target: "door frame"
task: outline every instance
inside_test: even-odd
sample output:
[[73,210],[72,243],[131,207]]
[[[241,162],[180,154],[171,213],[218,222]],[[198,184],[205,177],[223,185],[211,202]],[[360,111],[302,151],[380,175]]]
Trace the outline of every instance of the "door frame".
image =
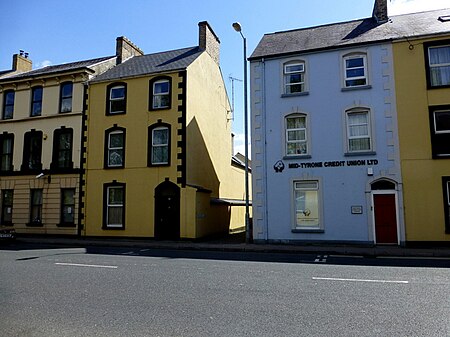
[[371,202],[372,218],[372,222],[373,226],[372,226],[374,242],[377,245],[376,228],[375,210],[374,199],[374,195],[394,195],[396,216],[396,223],[397,241],[396,245],[400,245],[400,234],[399,211],[398,194],[396,190],[372,190],[371,193]]

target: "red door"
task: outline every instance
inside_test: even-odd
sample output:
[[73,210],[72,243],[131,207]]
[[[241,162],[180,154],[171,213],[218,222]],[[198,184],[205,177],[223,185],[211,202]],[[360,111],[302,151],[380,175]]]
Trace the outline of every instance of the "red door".
[[395,198],[395,194],[373,194],[374,202],[375,224],[376,244],[398,244],[397,229],[396,205]]

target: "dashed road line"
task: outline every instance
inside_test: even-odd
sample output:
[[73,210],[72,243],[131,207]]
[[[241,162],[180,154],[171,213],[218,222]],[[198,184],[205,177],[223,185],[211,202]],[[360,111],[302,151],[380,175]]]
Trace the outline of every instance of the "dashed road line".
[[366,279],[357,279],[337,278],[317,277],[312,277],[313,280],[317,280],[336,281],[355,282],[360,282],[379,283],[385,283],[404,284],[408,284],[409,282],[410,281],[398,280],[386,280]]
[[55,265],[68,266],[86,267],[97,268],[102,268],[117,269],[118,267],[119,266],[103,265],[92,265],[86,264],[68,263],[55,263]]

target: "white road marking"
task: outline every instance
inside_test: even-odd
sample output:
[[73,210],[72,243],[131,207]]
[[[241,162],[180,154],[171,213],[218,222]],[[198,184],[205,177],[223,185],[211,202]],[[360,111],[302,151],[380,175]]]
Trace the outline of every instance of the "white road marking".
[[355,279],[335,278],[316,277],[312,277],[313,280],[319,280],[338,281],[357,282],[362,282],[381,283],[392,283],[403,284],[407,284],[410,282],[408,281],[403,281],[383,280],[363,279]]
[[67,263],[55,263],[56,265],[69,266],[87,267],[98,268],[103,268],[116,269],[119,267],[117,266],[99,265],[91,265],[85,264]]
[[322,258],[322,255],[318,255],[314,262],[317,262],[326,263],[328,256],[329,255],[324,255]]

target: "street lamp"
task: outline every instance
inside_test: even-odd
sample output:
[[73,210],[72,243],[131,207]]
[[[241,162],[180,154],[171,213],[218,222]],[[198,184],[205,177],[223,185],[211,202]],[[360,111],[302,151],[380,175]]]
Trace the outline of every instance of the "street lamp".
[[245,149],[244,153],[245,157],[245,208],[246,206],[245,215],[246,243],[251,242],[250,229],[249,206],[249,174],[248,159],[249,155],[248,150],[248,110],[247,87],[247,66],[246,43],[246,39],[242,32],[242,28],[239,22],[233,22],[232,26],[236,32],[239,32],[243,40],[243,50],[244,72],[244,121]]

